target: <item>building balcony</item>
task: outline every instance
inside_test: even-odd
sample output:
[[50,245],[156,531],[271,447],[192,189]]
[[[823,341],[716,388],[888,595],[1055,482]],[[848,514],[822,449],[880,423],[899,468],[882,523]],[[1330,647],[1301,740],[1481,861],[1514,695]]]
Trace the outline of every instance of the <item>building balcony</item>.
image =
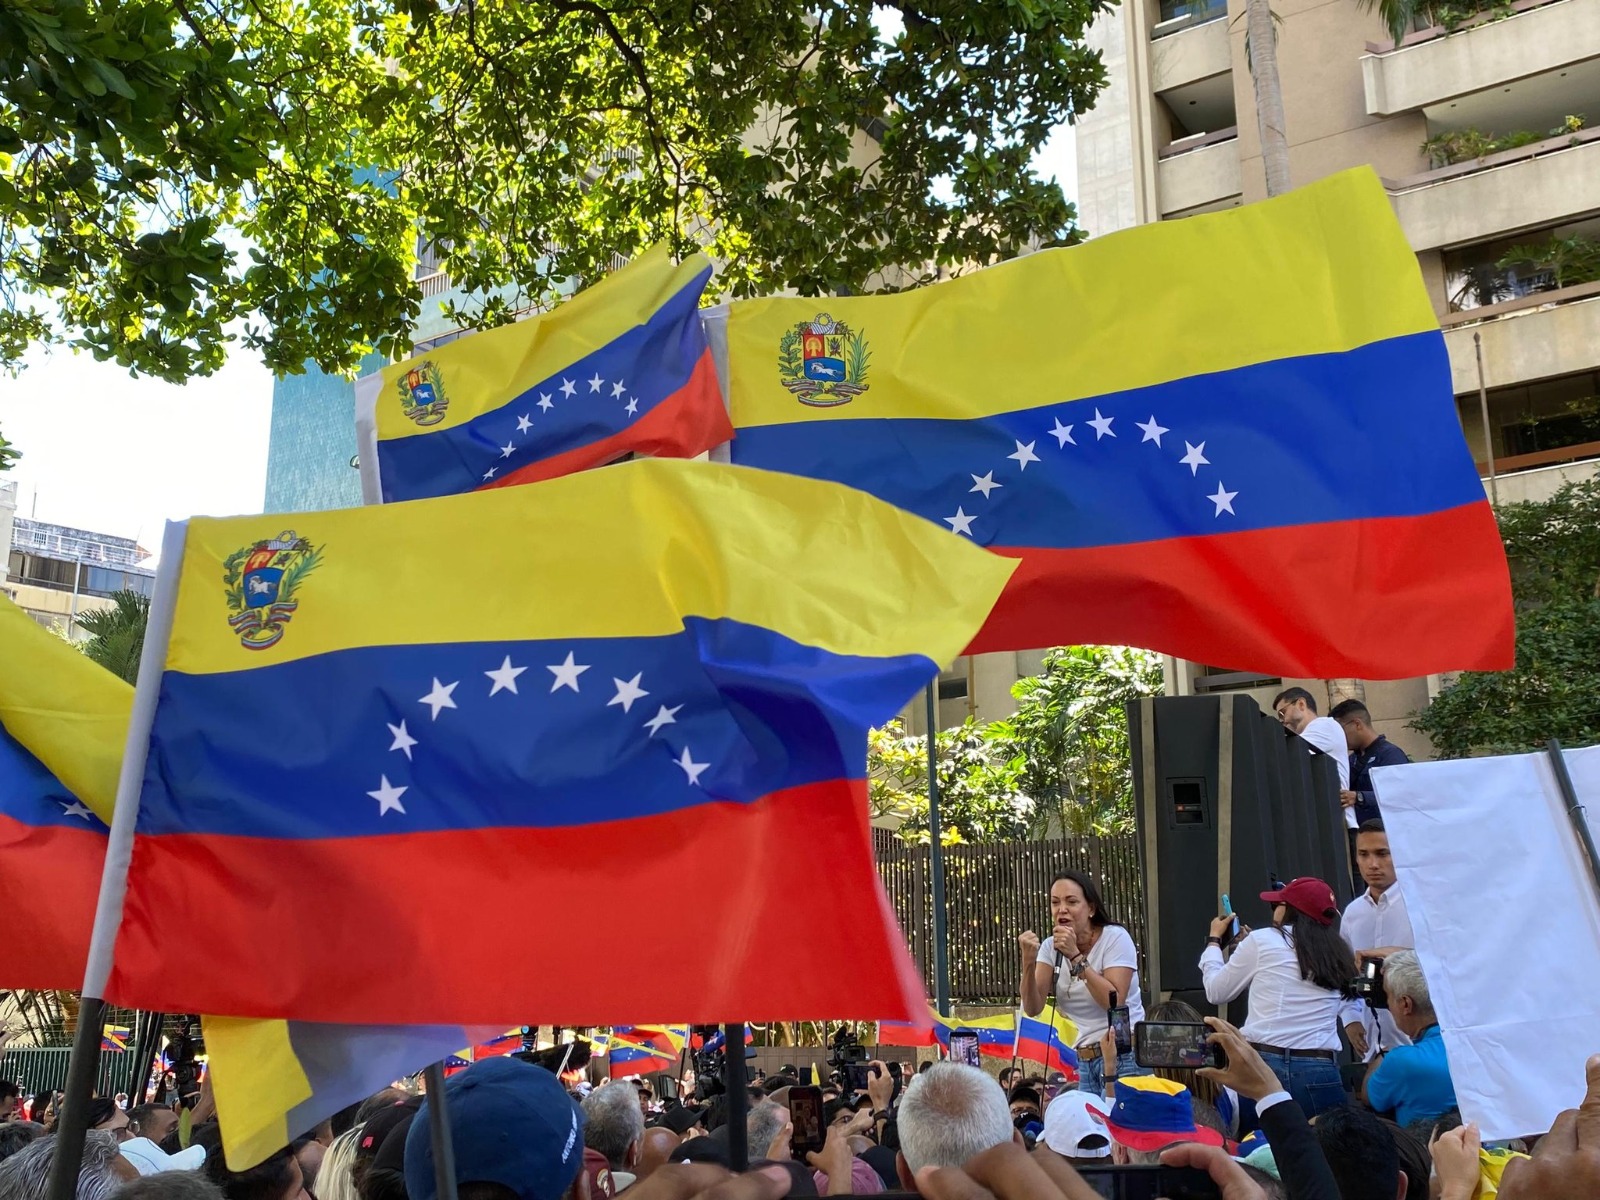
[[1451,118],[1460,126],[1475,121],[1489,126],[1499,123],[1479,113],[1465,114],[1457,98],[1482,96],[1483,106],[1492,119],[1493,107],[1506,105],[1505,91],[1512,92],[1511,104],[1539,103],[1561,111],[1581,112],[1593,101],[1596,64],[1588,61],[1600,58],[1600,0],[1519,0],[1512,16],[1496,20],[1485,13],[1479,21],[1452,33],[1438,26],[1413,33],[1395,47],[1385,49],[1370,45],[1362,63],[1367,113],[1378,117],[1426,109],[1431,118]]
[[1554,291],[1542,292],[1497,304],[1487,305],[1448,315],[1441,320],[1451,363],[1453,391],[1459,396],[1477,393],[1479,386],[1474,335],[1481,337],[1485,388],[1492,390],[1555,377],[1600,369],[1600,283],[1589,283]]
[[1396,181],[1386,181],[1398,217],[1413,249],[1419,252],[1501,237],[1520,230],[1559,225],[1600,207],[1600,129],[1586,129]]
[[[1592,443],[1586,446],[1568,448],[1563,459],[1557,462],[1523,461],[1541,459],[1540,454],[1497,459],[1494,493],[1499,505],[1549,500],[1564,484],[1580,482],[1600,475],[1600,443]],[[1479,470],[1488,493],[1487,463],[1479,462]],[[1559,452],[1545,452],[1551,456]]]
[[1232,66],[1227,22],[1218,18],[1225,14],[1225,9],[1219,6],[1212,10],[1216,15],[1201,20],[1185,17],[1158,25],[1152,33],[1151,64],[1153,90],[1159,95],[1215,76],[1229,74]]
[[1237,127],[1229,128],[1177,141],[1160,151],[1157,180],[1161,214],[1165,218],[1216,207],[1234,201],[1241,193],[1241,173],[1237,145]]

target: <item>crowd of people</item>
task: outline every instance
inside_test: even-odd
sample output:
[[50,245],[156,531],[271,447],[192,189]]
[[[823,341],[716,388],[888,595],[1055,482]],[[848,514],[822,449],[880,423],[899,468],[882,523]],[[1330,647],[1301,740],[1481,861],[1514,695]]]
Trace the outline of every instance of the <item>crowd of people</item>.
[[[776,1200],[780,1196],[914,1194],[933,1200],[1083,1200],[1123,1194],[1107,1183],[1118,1172],[1157,1171],[1173,1194],[1239,1200],[1536,1200],[1600,1198],[1600,1054],[1587,1060],[1587,1098],[1540,1136],[1490,1146],[1460,1117],[1454,1077],[1370,779],[1370,768],[1405,758],[1376,733],[1360,703],[1347,702],[1322,719],[1310,694],[1291,688],[1274,705],[1282,722],[1340,759],[1341,802],[1353,821],[1351,849],[1361,891],[1341,913],[1329,883],[1308,876],[1262,893],[1272,922],[1254,931],[1226,911],[1195,933],[1204,1001],[1222,1008],[1244,997],[1248,1012],[1238,1027],[1174,997],[1144,1008],[1136,941],[1108,908],[1090,876],[1063,870],[1050,885],[1050,936],[1021,932],[1020,1004],[1032,1016],[1051,1006],[1077,1030],[1063,1057],[1078,1072],[1026,1075],[1014,1065],[992,1074],[966,1062],[874,1063],[818,1081],[788,1067],[749,1083],[741,1157],[714,1074],[700,1080],[701,1102],[665,1086],[661,1103],[647,1080],[558,1075],[530,1053],[478,1061],[445,1082],[458,1200],[594,1200],[626,1193],[631,1200]],[[440,1200],[428,1097],[398,1085],[347,1109],[245,1171],[228,1169],[209,1086],[185,1116],[179,1101],[127,1105],[123,1096],[93,1100],[76,1200]],[[0,1200],[44,1200],[60,1093],[29,1095],[0,1079]],[[1144,1023],[1190,1025],[1202,1035],[1211,1065],[1143,1065],[1136,1032]]]

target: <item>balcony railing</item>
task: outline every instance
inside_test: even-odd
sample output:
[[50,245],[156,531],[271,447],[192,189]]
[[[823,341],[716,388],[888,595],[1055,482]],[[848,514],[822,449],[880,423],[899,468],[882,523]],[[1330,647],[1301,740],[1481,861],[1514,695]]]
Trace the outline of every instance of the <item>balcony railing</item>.
[[1163,160],[1176,157],[1222,142],[1236,139],[1238,135],[1237,125],[1200,135],[1192,135],[1172,142],[1158,152],[1158,158]]
[[[1582,443],[1524,454],[1496,458],[1494,462],[1496,474],[1501,475],[1542,467],[1580,462],[1600,458],[1600,440]],[[1476,465],[1480,476],[1487,476],[1488,463],[1480,460]]]
[[1187,3],[1178,3],[1171,0],[1163,0],[1160,7],[1160,19],[1151,34],[1152,39],[1157,39],[1223,18],[1227,12],[1226,0],[1193,0]]
[[1600,126],[1571,133],[1565,133],[1523,146],[1490,154],[1470,161],[1433,169],[1397,180],[1384,182],[1390,192],[1400,192],[1563,151],[1600,139]]
[[1484,10],[1452,25],[1434,24],[1414,31],[1399,42],[1366,43],[1366,50],[1373,54],[1387,54],[1396,50],[1431,41],[1554,3],[1561,0],[1515,0],[1512,4],[1502,9]]

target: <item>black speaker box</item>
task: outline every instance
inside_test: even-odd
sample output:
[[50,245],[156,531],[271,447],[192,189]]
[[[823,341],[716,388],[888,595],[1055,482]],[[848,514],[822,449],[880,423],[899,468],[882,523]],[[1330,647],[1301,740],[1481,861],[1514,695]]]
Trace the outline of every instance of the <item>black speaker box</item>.
[[[1228,894],[1242,922],[1258,929],[1270,922],[1271,914],[1260,893],[1300,875],[1315,875],[1330,883],[1342,907],[1352,898],[1348,847],[1335,762],[1283,728],[1247,695],[1150,698],[1128,705],[1138,836],[1143,874],[1146,939],[1143,982],[1151,1001],[1180,998],[1207,1012],[1199,963],[1210,920],[1220,912],[1220,896]],[[1229,1009],[1229,1020],[1239,1019],[1243,996]]]

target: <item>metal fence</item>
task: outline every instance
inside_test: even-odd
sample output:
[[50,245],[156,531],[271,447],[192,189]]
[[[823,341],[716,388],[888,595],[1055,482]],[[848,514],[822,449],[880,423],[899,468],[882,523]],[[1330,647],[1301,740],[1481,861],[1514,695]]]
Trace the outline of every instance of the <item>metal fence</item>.
[[[1145,946],[1141,874],[1136,838],[1131,834],[1106,837],[1060,838],[1026,842],[959,845],[944,848],[945,884],[951,996],[954,1001],[1007,1003],[1015,997],[1021,974],[1017,935],[1028,928],[1048,937],[1050,924],[1048,897],[1052,876],[1061,869],[1076,869],[1096,880],[1109,913],[1126,925],[1137,946]],[[932,990],[933,918],[928,846],[907,846],[887,831],[874,830],[878,867],[913,954]]]

